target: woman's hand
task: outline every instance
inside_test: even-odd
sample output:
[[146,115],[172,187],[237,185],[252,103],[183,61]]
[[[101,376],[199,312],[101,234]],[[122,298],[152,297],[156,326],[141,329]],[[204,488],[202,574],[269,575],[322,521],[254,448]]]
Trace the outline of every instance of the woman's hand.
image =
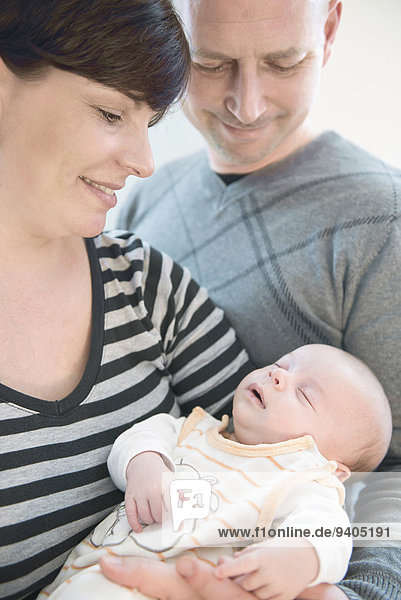
[[[139,589],[142,593],[161,600],[217,600],[255,600],[256,596],[245,591],[229,579],[219,580],[213,576],[214,568],[202,561],[187,557],[182,557],[178,559],[175,570],[173,565],[150,559],[107,556],[102,558],[100,562],[103,573],[108,578],[122,585]],[[298,597],[299,600],[347,600],[347,596],[336,585],[324,584],[305,589]]]
[[178,559],[176,566],[164,563],[156,560],[126,557],[105,556],[100,561],[101,568],[104,575],[110,579],[122,585],[136,588],[144,594],[162,600],[217,600],[255,600],[255,596],[243,590],[229,579],[219,580],[213,574],[214,568],[206,563],[185,556]]

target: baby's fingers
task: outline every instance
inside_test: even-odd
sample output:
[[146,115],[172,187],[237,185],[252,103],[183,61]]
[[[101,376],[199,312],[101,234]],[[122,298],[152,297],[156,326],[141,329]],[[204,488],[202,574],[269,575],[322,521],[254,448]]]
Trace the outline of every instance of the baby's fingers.
[[153,522],[160,523],[162,522],[163,510],[163,503],[161,495],[157,495],[159,496],[155,499],[150,499],[148,504],[149,506],[150,512],[153,519]]
[[129,524],[134,531],[138,533],[142,530],[142,525],[139,520],[136,502],[132,500],[126,500],[125,506],[126,516]]
[[163,479],[164,487],[162,495],[162,515],[163,521],[167,516],[172,514],[171,505],[170,489],[169,485],[171,480],[172,480],[172,476],[168,479],[167,478]]
[[247,574],[257,569],[260,565],[260,560],[257,552],[248,552],[246,553],[241,553],[234,557],[224,557],[224,561],[219,561],[218,565],[215,569],[215,576],[218,578],[235,577]]
[[253,593],[259,598],[268,598],[272,597],[278,593],[277,587],[274,581],[269,581],[267,574],[257,570],[247,575],[234,579],[235,583],[245,590]]
[[143,524],[149,525],[154,523],[155,519],[153,517],[148,499],[142,499],[137,501],[137,509],[138,517],[139,521]]

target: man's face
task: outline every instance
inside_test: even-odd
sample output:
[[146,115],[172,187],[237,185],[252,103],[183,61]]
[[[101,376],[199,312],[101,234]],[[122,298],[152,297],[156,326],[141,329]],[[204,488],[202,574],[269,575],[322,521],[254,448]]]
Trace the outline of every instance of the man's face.
[[183,17],[190,37],[193,62],[190,90],[184,107],[185,115],[207,140],[211,167],[219,172],[247,173],[280,159],[311,139],[312,132],[307,119],[315,98],[323,65],[329,54],[331,43],[334,37],[340,11],[332,10],[327,21],[328,3],[324,0],[186,0]]

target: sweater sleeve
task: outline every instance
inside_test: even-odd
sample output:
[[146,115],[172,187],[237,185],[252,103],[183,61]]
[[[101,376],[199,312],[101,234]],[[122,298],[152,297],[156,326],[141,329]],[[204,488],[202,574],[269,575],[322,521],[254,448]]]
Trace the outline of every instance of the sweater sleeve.
[[[399,325],[401,321],[401,276],[401,219],[399,206],[395,203],[392,217],[386,225],[386,234],[375,238],[363,235],[356,239],[358,246],[357,254],[344,281],[344,321],[343,348],[364,361],[374,372],[383,386],[391,405],[394,428],[389,456],[399,458],[401,454],[400,432],[401,412],[401,372],[399,366],[399,359],[401,351],[401,337],[399,333]],[[401,200],[401,184],[394,185],[395,202],[398,194]]]
[[147,451],[156,452],[160,454],[169,468],[174,471],[174,465],[171,454],[177,443],[180,431],[185,419],[184,417],[179,418],[175,418],[167,414],[158,414],[143,421],[136,424],[118,437],[113,446],[108,459],[108,468],[111,476],[116,486],[121,490],[125,490],[127,481],[126,476],[126,471],[129,461],[137,455]]
[[[374,542],[364,542],[363,546],[355,545],[345,577],[338,585],[350,600],[398,600],[401,596],[401,546],[388,544],[379,540]],[[375,524],[386,523],[395,528],[401,525],[401,472],[395,470],[372,473],[366,482],[366,486],[361,492],[355,507],[355,514],[353,519],[354,523],[370,523]]]
[[213,304],[204,288],[200,287],[192,278],[188,270],[181,267],[166,255],[155,250],[144,243],[145,256],[144,269],[143,294],[148,317],[151,321],[153,332],[159,342],[164,359],[164,366],[170,377],[171,388],[185,415],[198,405],[215,415],[221,416],[223,409],[231,400],[236,387],[241,380],[251,368],[245,351],[226,321],[222,311]]
[[380,546],[382,547],[359,547],[354,549],[347,573],[344,578],[338,586],[350,600],[399,600],[401,593],[401,582],[400,578],[401,570],[401,552],[400,548]]
[[[387,225],[387,233],[374,255],[369,250],[370,240],[368,236],[359,238],[360,265],[364,265],[360,272],[349,273],[351,280],[345,289],[350,290],[356,284],[357,290],[351,306],[347,307],[347,297],[344,304],[345,311],[344,348],[366,362],[379,378],[391,403],[394,428],[387,466],[397,461],[401,455],[400,433],[399,426],[401,414],[401,385],[399,363],[401,348],[401,338],[399,334],[401,283],[400,271],[401,225],[400,210],[401,190],[400,177],[389,170],[388,174],[393,183],[393,214]],[[347,573],[339,586],[350,600],[394,600],[401,597],[401,546],[374,545],[354,547]],[[383,473],[382,484],[369,486],[362,493],[357,506],[359,512],[353,520],[363,523],[400,523],[401,507],[401,478],[386,478]],[[369,258],[369,262],[364,264],[363,256]]]

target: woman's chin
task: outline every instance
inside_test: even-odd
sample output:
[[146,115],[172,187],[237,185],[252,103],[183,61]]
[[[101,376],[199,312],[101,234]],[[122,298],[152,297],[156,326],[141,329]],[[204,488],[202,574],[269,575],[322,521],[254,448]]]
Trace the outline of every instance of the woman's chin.
[[98,216],[90,221],[81,223],[79,235],[85,238],[90,238],[95,237],[99,235],[104,231],[106,223],[106,219],[105,215]]

